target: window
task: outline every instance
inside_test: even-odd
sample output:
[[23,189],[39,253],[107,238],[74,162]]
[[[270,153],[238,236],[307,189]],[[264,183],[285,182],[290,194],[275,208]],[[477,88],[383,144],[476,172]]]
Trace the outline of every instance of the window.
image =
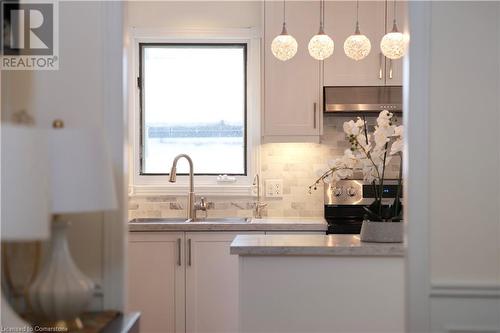
[[[141,125],[140,138],[140,175],[159,175],[168,174],[175,156],[182,153],[188,154],[193,160],[196,175],[247,175],[247,43],[139,43],[140,61],[140,121]],[[188,173],[188,163],[178,163],[178,173]]]

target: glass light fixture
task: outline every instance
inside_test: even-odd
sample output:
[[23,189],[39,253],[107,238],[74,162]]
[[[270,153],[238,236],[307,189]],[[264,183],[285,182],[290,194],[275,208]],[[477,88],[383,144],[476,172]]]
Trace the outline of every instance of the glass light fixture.
[[360,33],[358,17],[359,11],[359,0],[356,0],[356,24],[355,33],[347,38],[344,43],[344,51],[347,56],[352,59],[358,61],[365,58],[370,53],[371,47],[371,43],[369,39],[364,35]]
[[318,34],[317,34],[311,38],[308,45],[308,49],[311,56],[315,59],[319,60],[323,60],[329,57],[333,54],[334,48],[334,42],[324,31],[324,0],[322,0],[320,4],[320,26]]
[[288,34],[286,27],[285,6],[285,0],[283,2],[283,25],[282,30],[280,35],[276,36],[273,40],[271,44],[271,50],[274,56],[278,59],[282,61],[286,61],[294,57],[297,52],[298,44],[294,37]]
[[380,46],[382,52],[387,58],[395,60],[400,58],[404,56],[406,52],[407,42],[403,33],[399,32],[397,27],[396,18],[396,0],[394,0],[394,15],[393,26],[392,31],[383,36],[381,41]]

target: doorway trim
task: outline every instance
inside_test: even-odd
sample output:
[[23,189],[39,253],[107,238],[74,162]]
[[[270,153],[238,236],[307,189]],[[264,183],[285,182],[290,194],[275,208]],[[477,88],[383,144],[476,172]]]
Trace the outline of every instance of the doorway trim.
[[406,274],[406,332],[430,332],[430,268],[429,210],[430,206],[429,197],[429,116],[431,49],[431,2],[409,1],[409,28],[411,32],[411,43],[408,56],[405,60],[404,105],[406,112],[405,122],[406,140],[406,147],[412,147],[406,151],[405,170],[405,189],[406,207],[405,212],[407,249]]

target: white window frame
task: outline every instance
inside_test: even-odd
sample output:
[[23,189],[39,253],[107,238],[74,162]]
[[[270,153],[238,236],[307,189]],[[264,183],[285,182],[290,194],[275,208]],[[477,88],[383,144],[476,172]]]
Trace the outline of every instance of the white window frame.
[[168,176],[162,175],[140,175],[141,166],[140,157],[141,148],[140,141],[141,124],[140,119],[140,91],[137,86],[137,78],[139,74],[140,63],[139,58],[139,43],[247,43],[247,98],[246,137],[247,147],[246,152],[247,176],[234,176],[235,182],[217,182],[217,176],[195,176],[195,193],[201,195],[234,196],[247,196],[252,194],[252,184],[259,165],[260,126],[261,94],[261,52],[260,48],[261,40],[260,30],[253,28],[200,30],[196,29],[145,29],[131,28],[129,32],[131,47],[128,56],[130,60],[128,70],[129,76],[128,85],[129,97],[129,163],[130,167],[129,186],[129,195],[185,195],[188,188],[188,176],[178,175],[176,183],[168,183]]

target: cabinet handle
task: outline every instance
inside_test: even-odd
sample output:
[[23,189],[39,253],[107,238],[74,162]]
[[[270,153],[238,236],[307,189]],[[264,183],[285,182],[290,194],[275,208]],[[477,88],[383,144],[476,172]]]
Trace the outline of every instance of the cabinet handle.
[[383,54],[381,53],[379,53],[379,74],[378,76],[379,80],[382,80],[383,76]]
[[317,104],[315,101],[313,104],[313,128],[316,129],[317,125]]
[[181,266],[182,262],[181,264],[181,240],[179,237],[177,240],[177,248],[178,252],[177,263],[178,266]]
[[393,79],[393,72],[392,59],[389,59],[389,79]]
[[188,239],[188,265],[191,266],[191,239]]

